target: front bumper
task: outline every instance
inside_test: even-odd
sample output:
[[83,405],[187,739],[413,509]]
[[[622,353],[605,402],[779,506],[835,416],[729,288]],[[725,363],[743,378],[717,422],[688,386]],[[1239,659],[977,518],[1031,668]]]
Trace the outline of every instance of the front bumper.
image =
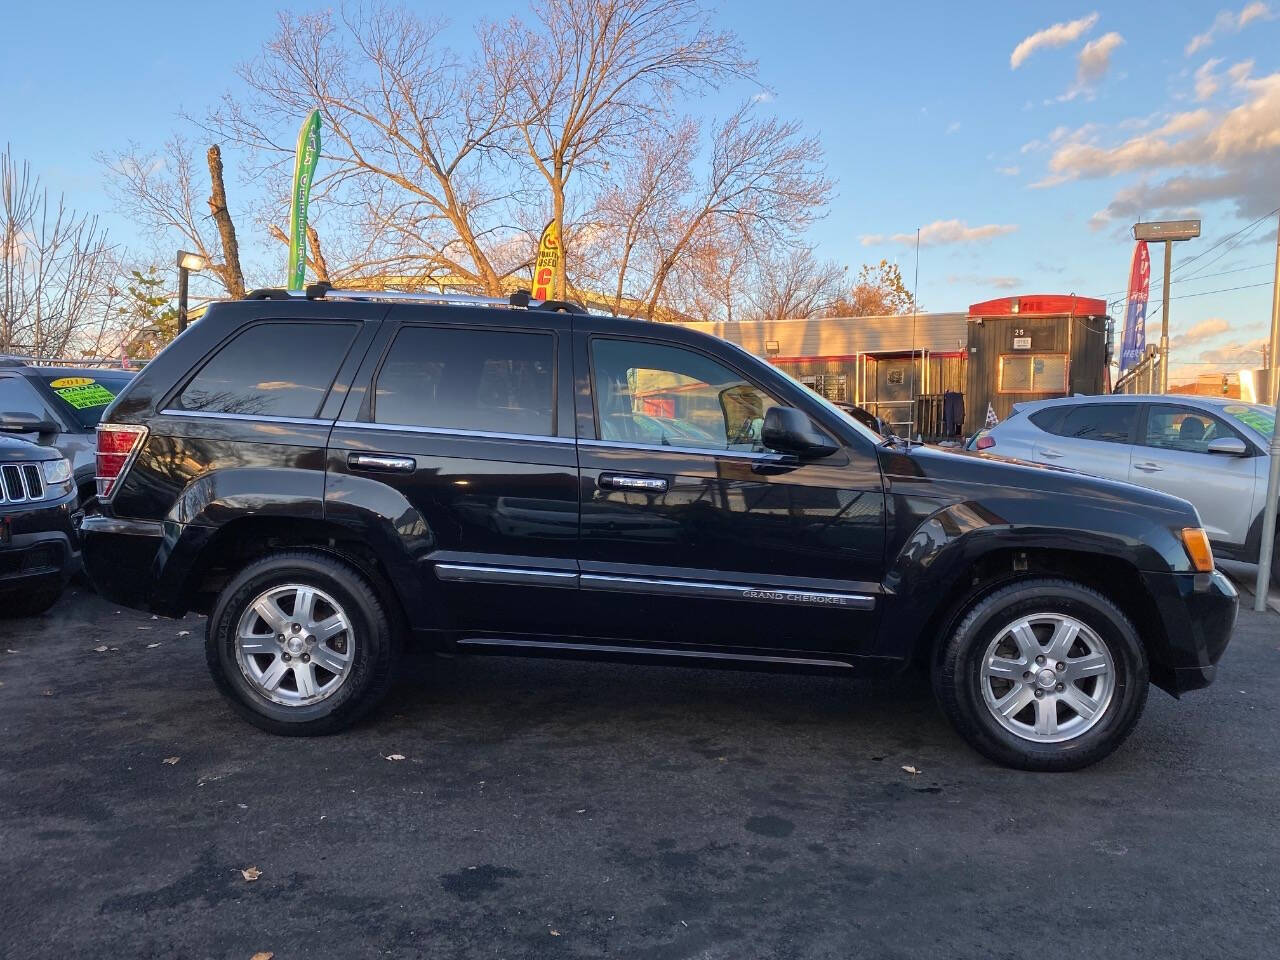
[[1175,696],[1188,691],[1207,687],[1214,680],[1217,663],[1225,651],[1235,624],[1238,610],[1238,592],[1222,572],[1216,570],[1211,573],[1143,573],[1144,583],[1153,599],[1164,638],[1154,638],[1149,648],[1151,678],[1155,684]]
[[37,588],[49,585],[64,586],[80,567],[81,555],[75,524],[78,513],[77,495],[73,491],[57,499],[30,503],[7,505],[0,510],[0,522],[4,528],[0,533],[0,592],[9,593]]

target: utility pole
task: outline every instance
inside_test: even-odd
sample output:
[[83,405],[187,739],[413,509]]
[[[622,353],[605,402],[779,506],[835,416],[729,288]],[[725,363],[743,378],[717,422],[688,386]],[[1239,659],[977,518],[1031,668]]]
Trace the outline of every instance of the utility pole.
[[1200,237],[1201,223],[1198,219],[1181,221],[1155,221],[1141,222],[1134,225],[1133,234],[1136,241],[1162,241],[1165,245],[1162,316],[1161,321],[1160,354],[1160,394],[1168,394],[1168,373],[1170,365],[1169,348],[1169,322],[1172,243]]
[[1163,287],[1163,300],[1162,307],[1160,349],[1160,385],[1159,394],[1164,395],[1168,394],[1169,348],[1170,278],[1172,258],[1172,240],[1166,240],[1165,245]]
[[1276,417],[1269,448],[1270,464],[1263,519],[1258,573],[1255,585],[1254,611],[1265,611],[1269,592],[1273,551],[1275,544],[1278,501],[1280,497],[1280,377],[1277,373],[1277,361],[1280,357],[1280,221],[1278,221],[1270,341],[1268,353],[1269,360],[1267,397]]

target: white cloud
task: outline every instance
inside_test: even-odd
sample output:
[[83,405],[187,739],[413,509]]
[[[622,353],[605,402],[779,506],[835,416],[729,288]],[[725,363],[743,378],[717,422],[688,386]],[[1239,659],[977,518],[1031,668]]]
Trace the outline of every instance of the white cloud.
[[1195,100],[1200,101],[1206,101],[1219,91],[1221,85],[1220,78],[1214,74],[1215,67],[1222,62],[1221,58],[1211,58],[1195,71],[1194,80]]
[[1120,33],[1112,31],[1088,43],[1082,48],[1078,58],[1078,70],[1077,83],[1081,88],[1095,85],[1105,76],[1109,68],[1113,52],[1126,42]]
[[1171,347],[1179,349],[1186,348],[1212,339],[1230,330],[1230,325],[1225,319],[1218,317],[1212,317],[1195,324],[1184,332],[1178,334],[1171,338]]
[[[1058,147],[1049,163],[1051,173],[1072,179],[1109,176],[1130,171],[1190,165],[1221,165],[1280,151],[1280,72],[1245,83],[1252,97],[1241,105],[1217,115],[1207,123],[1208,129],[1194,136],[1178,136],[1190,132],[1189,119],[1171,129],[1166,128],[1131,138],[1116,146],[1103,147],[1090,143],[1070,141]],[[1199,127],[1207,126],[1199,110],[1187,116],[1196,120]]]
[[947,283],[952,284],[965,284],[1002,290],[1010,290],[1017,289],[1023,286],[1023,282],[1020,277],[1004,275],[996,276],[983,276],[968,274],[958,275],[954,274],[947,277]]
[[1224,33],[1242,31],[1249,23],[1273,19],[1274,15],[1267,4],[1263,2],[1250,2],[1237,13],[1226,10],[1219,12],[1210,26],[1206,31],[1193,37],[1184,50],[1187,57],[1210,45],[1216,37]]
[[[961,245],[987,242],[996,237],[1014,232],[1019,228],[1012,224],[990,224],[971,227],[960,219],[936,221],[920,228],[919,241],[921,246]],[[860,238],[863,246],[871,246],[885,243],[904,246],[914,246],[918,237],[914,232],[889,235],[879,234],[864,235]]]
[[961,123],[958,121],[954,121],[947,126],[946,133],[949,135],[956,133],[961,129]]
[[1020,172],[1020,167],[1016,165],[997,167],[996,172],[1005,176],[1018,176]]
[[1262,352],[1267,343],[1264,338],[1251,342],[1231,342],[1221,347],[1201,352],[1198,358],[1202,363],[1219,365],[1232,368],[1248,368],[1261,366]]
[[752,103],[766,103],[774,101],[775,97],[773,93],[766,90],[754,94],[750,99]]
[[1037,49],[1060,47],[1074,42],[1091,30],[1098,20],[1098,14],[1094,12],[1085,17],[1065,23],[1058,23],[1029,35],[1016,45],[1010,56],[1011,69],[1018,69]]
[[1236,63],[1228,69],[1227,73],[1234,86],[1243,86],[1251,77],[1255,62],[1251,59]]

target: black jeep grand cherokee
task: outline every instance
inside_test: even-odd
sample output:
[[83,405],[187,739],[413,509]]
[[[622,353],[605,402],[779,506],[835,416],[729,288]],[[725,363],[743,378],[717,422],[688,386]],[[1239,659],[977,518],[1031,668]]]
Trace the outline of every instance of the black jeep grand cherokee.
[[71,465],[57,450],[0,434],[0,616],[32,616],[43,612],[53,605],[80,564],[79,542],[74,528],[80,512]]
[[991,759],[1029,769],[1075,769],[1105,756],[1123,740],[1143,710],[1149,679],[1174,695],[1209,684],[1235,621],[1237,594],[1214,566],[1196,511],[1184,501],[1129,485],[883,439],[766,363],[728,344],[669,325],[591,316],[567,305],[318,290],[303,298],[265,290],[242,302],[215,305],[143,371],[108,409],[98,433],[101,513],[83,524],[87,569],[100,591],[118,602],[168,615],[208,611],[207,661],[217,684],[247,720],[280,734],[338,731],[376,703],[390,684],[401,642],[411,637],[438,650],[865,673],[928,667],[941,705],[962,736]]

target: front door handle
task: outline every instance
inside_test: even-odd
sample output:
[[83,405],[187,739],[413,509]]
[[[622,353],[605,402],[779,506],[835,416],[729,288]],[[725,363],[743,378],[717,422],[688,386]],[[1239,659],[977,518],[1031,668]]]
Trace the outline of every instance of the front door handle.
[[1042,448],[1040,452],[1041,456],[1047,459],[1057,459],[1062,458],[1063,454],[1053,449],[1046,448]]
[[1164,469],[1160,464],[1153,462],[1134,463],[1135,468],[1149,473],[1162,471]]
[[603,473],[598,477],[598,484],[601,488],[606,489],[653,493],[662,493],[669,489],[668,479],[656,477]]
[[378,454],[353,453],[348,456],[348,466],[355,470],[378,472],[411,473],[416,469],[416,462],[413,457]]

